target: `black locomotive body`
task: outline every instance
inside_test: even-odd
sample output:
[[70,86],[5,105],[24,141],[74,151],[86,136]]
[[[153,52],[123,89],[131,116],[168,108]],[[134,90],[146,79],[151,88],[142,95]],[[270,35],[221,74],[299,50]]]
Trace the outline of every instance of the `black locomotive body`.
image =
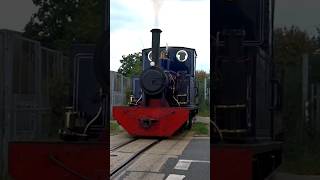
[[282,142],[277,142],[273,131],[274,127],[274,112],[280,108],[280,87],[278,82],[274,77],[273,50],[273,26],[274,0],[213,0],[211,3],[211,38],[211,75],[213,94],[211,97],[211,118],[212,122],[211,131],[211,162],[211,175],[212,179],[221,180],[237,179],[242,180],[266,180],[281,163],[282,157]]
[[267,139],[271,140],[273,136],[273,113],[278,107],[279,102],[278,99],[277,83],[273,78],[273,54],[272,50],[273,6],[273,1],[269,0],[243,1],[235,1],[215,0],[213,3],[213,18],[214,26],[213,30],[214,40],[213,59],[212,64],[214,85],[213,104],[213,112],[215,122],[227,139]]

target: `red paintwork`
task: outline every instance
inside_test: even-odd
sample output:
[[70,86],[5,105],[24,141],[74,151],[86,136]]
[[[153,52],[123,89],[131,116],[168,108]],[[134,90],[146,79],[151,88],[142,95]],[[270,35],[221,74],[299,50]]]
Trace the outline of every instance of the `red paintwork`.
[[169,107],[169,106],[166,100],[162,99],[149,99],[147,100],[148,102],[148,107]]
[[[249,143],[241,144],[225,144],[221,143],[215,144],[211,144],[211,179],[216,180],[256,180],[253,178],[258,177],[262,179],[266,179],[281,164],[282,142],[272,141],[266,142]],[[269,158],[273,157],[275,159],[265,159],[265,156]]]
[[216,148],[213,146],[211,146],[211,179],[214,180],[252,180],[252,159],[254,154],[252,150],[248,149],[238,148]]
[[68,143],[58,142],[54,143],[46,142],[11,142],[9,145],[9,173],[13,180],[80,180],[81,178],[64,169],[49,158],[52,155],[67,167],[89,179],[100,180],[105,180],[109,170],[108,165],[109,167],[107,148],[105,143]]
[[[118,106],[114,106],[113,109],[113,116],[118,122],[129,134],[133,136],[156,137],[169,137],[173,135],[189,118],[189,108],[173,107],[136,107]],[[142,119],[151,119],[155,120],[150,128],[142,128],[140,121]]]

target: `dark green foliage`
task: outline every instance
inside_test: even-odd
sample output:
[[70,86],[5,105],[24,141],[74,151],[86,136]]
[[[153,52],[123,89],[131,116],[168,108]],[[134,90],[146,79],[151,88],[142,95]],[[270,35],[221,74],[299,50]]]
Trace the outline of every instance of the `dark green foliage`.
[[142,53],[140,52],[138,53],[137,53],[126,55],[128,56],[123,55],[121,61],[120,59],[121,64],[122,64],[118,70],[118,72],[124,75],[125,76],[130,78],[136,75],[140,75],[142,72]]
[[40,41],[44,46],[58,50],[61,50],[68,54],[72,42],[87,43],[95,43],[102,29],[102,20],[103,8],[102,1],[96,0],[33,0],[34,5],[39,8],[37,13],[33,14],[29,22],[25,27],[25,31],[24,35],[29,38]]
[[210,102],[206,101],[204,102],[203,102],[199,104],[199,110],[198,115],[202,117],[209,117],[210,115],[210,108],[209,103]]
[[192,129],[191,129],[195,134],[196,135],[208,135],[209,133],[209,125],[205,123],[199,122],[197,122],[192,125]]
[[316,48],[316,43],[313,38],[308,35],[306,31],[304,31],[300,30],[297,26],[292,26],[289,28],[286,27],[275,29],[274,34],[274,48],[275,62],[279,64],[295,64],[299,62],[299,58],[305,53],[309,53],[313,52]]
[[[275,62],[279,71],[276,73],[280,74],[282,85],[283,94],[282,101],[283,106],[281,113],[282,124],[284,132],[284,162],[282,166],[282,170],[285,171],[300,174],[319,174],[320,172],[319,166],[320,166],[319,162],[320,157],[316,154],[320,149],[318,145],[317,138],[310,135],[308,125],[303,119],[302,84],[302,58],[303,54],[313,54],[318,47],[319,49],[319,37],[312,37],[306,32],[301,30],[295,26],[288,28],[279,28],[274,31],[274,52]],[[311,79],[314,77],[310,75]]]
[[49,82],[49,100],[51,109],[50,118],[49,128],[50,130],[49,135],[57,135],[58,129],[63,127],[63,123],[65,110],[64,108],[68,105],[69,90],[70,84],[66,79],[61,76],[57,76],[55,77],[50,79]]
[[110,135],[114,135],[118,134],[123,131],[118,123],[114,121],[110,121]]

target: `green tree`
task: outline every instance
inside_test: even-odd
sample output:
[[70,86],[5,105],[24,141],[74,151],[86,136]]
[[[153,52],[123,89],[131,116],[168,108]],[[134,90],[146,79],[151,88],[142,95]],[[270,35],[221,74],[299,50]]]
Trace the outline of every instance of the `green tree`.
[[138,75],[142,73],[142,54],[141,52],[137,52],[139,53],[130,54],[126,56],[124,55],[120,61],[121,63],[120,69],[119,67],[118,72],[122,74],[127,77],[131,77],[135,75]]
[[281,116],[282,116],[283,127],[285,131],[286,138],[293,139],[297,139],[291,137],[298,136],[301,140],[302,134],[302,130],[301,121],[302,117],[301,106],[302,102],[301,100],[301,96],[296,96],[301,94],[302,89],[301,88],[301,63],[302,55],[306,53],[312,53],[315,48],[314,42],[307,32],[300,30],[299,27],[291,26],[290,28],[284,27],[275,29],[274,34],[274,60],[277,65],[281,79],[283,88],[283,107]]
[[[310,122],[305,122],[302,107],[306,104],[302,100],[302,92],[304,87],[302,85],[302,55],[306,53],[310,55],[314,53],[317,48],[319,48],[320,32],[318,28],[319,35],[315,36],[312,36],[306,32],[295,26],[288,27],[290,28],[284,27],[275,29],[274,34],[274,60],[280,73],[278,73],[282,83],[282,108],[281,112],[276,112],[275,123],[281,120],[284,133],[285,144],[284,145],[284,163],[282,166],[282,170],[297,173],[319,173],[319,157],[313,155],[320,150],[320,146],[317,146],[318,138],[314,138],[312,133],[310,133]],[[314,106],[310,104],[310,108]],[[299,164],[303,164],[303,166],[299,166]]]
[[275,61],[276,63],[285,65],[290,64],[294,64],[298,63],[299,58],[305,53],[312,53],[316,48],[316,42],[314,38],[309,36],[309,35],[306,31],[302,31],[299,27],[295,26],[291,26],[290,28],[284,27],[275,29],[274,32],[274,49]]
[[102,1],[96,0],[33,0],[34,5],[38,7],[38,11],[32,15],[30,20],[25,27],[25,31],[24,35],[29,38],[40,41],[45,46],[68,53],[71,46],[72,42],[87,43],[95,43],[102,29],[102,20],[103,8]]

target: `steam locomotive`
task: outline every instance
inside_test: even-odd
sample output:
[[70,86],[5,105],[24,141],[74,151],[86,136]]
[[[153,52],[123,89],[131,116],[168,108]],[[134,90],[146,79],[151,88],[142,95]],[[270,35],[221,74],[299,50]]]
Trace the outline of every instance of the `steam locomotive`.
[[152,48],[142,50],[143,71],[139,78],[133,78],[133,93],[130,98],[130,106],[119,106],[113,107],[113,116],[122,127],[132,136],[147,137],[170,137],[179,129],[184,126],[191,129],[193,120],[198,111],[197,100],[197,90],[195,74],[196,60],[197,55],[195,49],[183,47],[160,47],[160,29],[152,29]]
[[252,1],[240,0],[235,1],[215,0],[210,4],[212,20],[211,37],[213,37],[211,53],[211,79],[214,82],[210,84],[214,95],[210,97],[211,105],[211,163],[211,179],[222,180],[236,179],[241,180],[263,180],[269,178],[282,161],[282,142],[276,139],[278,132],[275,131],[275,114],[280,111],[281,99],[280,84],[275,75],[275,70],[273,60],[273,26],[274,0],[256,0]]

